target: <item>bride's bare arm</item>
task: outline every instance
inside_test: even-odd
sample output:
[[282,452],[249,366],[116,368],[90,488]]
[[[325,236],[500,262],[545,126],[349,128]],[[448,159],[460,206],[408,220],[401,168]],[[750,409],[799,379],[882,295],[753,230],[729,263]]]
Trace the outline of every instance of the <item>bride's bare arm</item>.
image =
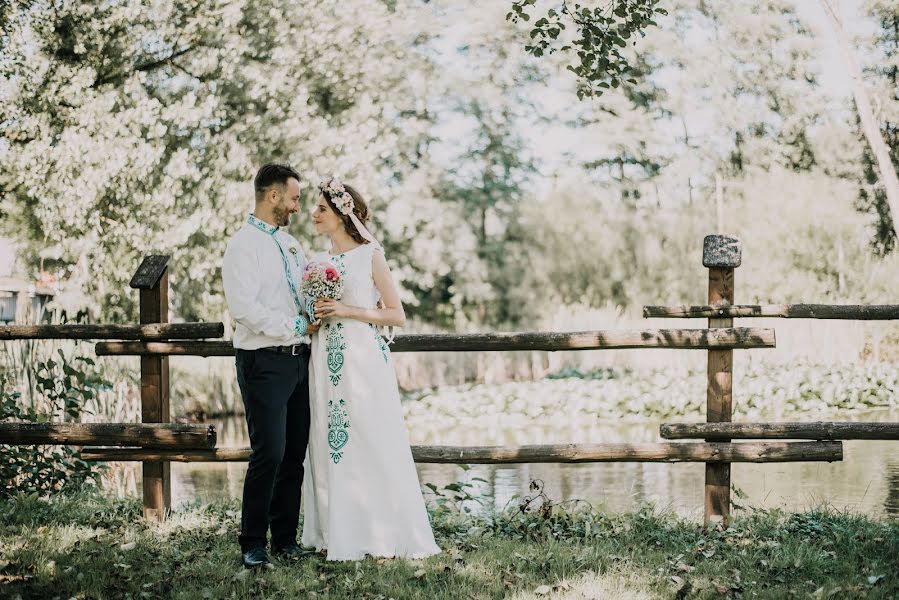
[[348,318],[374,324],[378,326],[405,326],[405,313],[400,300],[398,289],[393,279],[383,252],[375,251],[373,255],[372,273],[375,285],[381,296],[382,308],[370,309],[346,305],[331,299],[322,299],[315,302],[315,317],[320,318],[335,317]]

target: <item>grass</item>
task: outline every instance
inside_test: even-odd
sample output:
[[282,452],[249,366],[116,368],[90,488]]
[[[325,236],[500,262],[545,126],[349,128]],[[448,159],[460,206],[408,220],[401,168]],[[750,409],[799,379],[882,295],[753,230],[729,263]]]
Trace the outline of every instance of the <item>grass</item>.
[[35,497],[22,494],[0,502],[0,598],[83,599],[130,598],[367,598],[371,599],[554,598],[899,598],[899,521],[875,521],[862,516],[823,510],[798,515],[749,509],[739,512],[727,530],[704,529],[699,524],[647,507],[622,515],[608,515],[581,503],[525,512],[513,509],[488,517],[474,517],[435,503],[431,514],[442,555],[419,561],[366,559],[358,562],[330,563],[317,556],[259,571],[243,570],[236,541],[239,519],[239,503],[195,504],[176,510],[163,525],[142,521],[140,499],[111,499],[89,491],[72,496]]

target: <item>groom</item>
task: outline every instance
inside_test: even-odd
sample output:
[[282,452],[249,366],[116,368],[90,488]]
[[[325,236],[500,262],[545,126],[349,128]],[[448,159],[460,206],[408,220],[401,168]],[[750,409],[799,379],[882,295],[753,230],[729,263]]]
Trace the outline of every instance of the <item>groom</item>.
[[296,542],[304,468],[303,463],[309,435],[310,417],[308,381],[309,335],[318,329],[319,324],[311,324],[303,308],[300,285],[306,260],[297,240],[282,230],[299,210],[300,176],[288,165],[270,163],[261,167],[255,178],[255,210],[228,243],[222,266],[224,290],[229,310],[236,323],[233,339],[236,355],[237,377],[245,408],[251,448],[251,453],[243,491],[240,542],[243,562],[247,568],[269,565],[266,542],[270,525],[272,554],[295,558],[307,554]]

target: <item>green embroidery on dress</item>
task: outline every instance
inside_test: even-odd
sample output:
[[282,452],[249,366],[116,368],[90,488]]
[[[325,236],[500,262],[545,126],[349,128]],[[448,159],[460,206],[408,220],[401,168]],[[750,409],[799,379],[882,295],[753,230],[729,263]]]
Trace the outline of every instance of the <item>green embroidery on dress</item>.
[[332,461],[337,465],[343,456],[343,449],[347,444],[349,436],[347,430],[350,426],[344,400],[340,398],[335,405],[334,400],[329,400],[328,404],[329,408],[328,419],[328,442],[331,450],[330,453]]
[[344,364],[344,356],[343,351],[347,348],[342,335],[343,323],[338,322],[334,324],[327,324],[326,328],[328,332],[326,340],[327,364],[330,372],[329,377],[333,386],[337,386],[341,379],[342,375],[341,371]]
[[385,361],[385,364],[389,362],[389,358],[390,352],[387,344],[375,325],[370,323],[369,325],[373,331],[376,340],[381,351],[383,357]]
[[342,278],[346,276],[346,267],[344,262],[345,254],[339,254],[341,255],[331,256],[332,262],[337,268]]

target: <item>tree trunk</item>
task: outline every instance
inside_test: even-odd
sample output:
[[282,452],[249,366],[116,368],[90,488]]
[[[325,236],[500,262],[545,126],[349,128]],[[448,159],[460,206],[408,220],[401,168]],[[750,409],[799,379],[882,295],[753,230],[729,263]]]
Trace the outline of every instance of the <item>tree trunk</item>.
[[869,97],[865,88],[861,69],[854,55],[848,36],[843,28],[842,19],[839,13],[839,0],[821,0],[832,26],[852,83],[853,95],[864,135],[875,157],[881,181],[885,187],[887,202],[893,225],[894,231],[899,239],[899,177],[891,160],[889,148],[884,140],[874,116]]

